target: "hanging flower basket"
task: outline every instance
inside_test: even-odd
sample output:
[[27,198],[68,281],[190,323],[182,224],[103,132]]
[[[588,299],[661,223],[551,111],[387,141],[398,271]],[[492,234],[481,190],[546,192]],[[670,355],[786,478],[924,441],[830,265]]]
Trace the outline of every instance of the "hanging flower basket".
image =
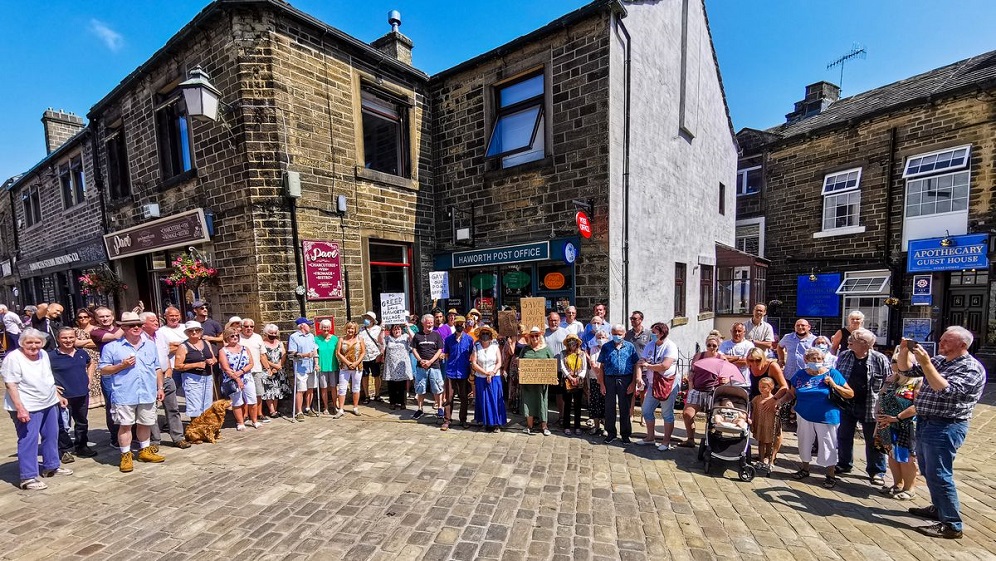
[[890,297],[886,299],[885,299],[884,303],[885,305],[890,307],[894,307],[899,306],[900,302],[899,298],[894,297]]
[[110,295],[127,290],[127,286],[114,271],[106,267],[86,270],[78,279],[82,294],[86,296],[95,295]]
[[172,262],[173,270],[168,276],[163,279],[168,286],[183,287],[195,290],[206,281],[214,281],[217,277],[218,273],[217,269],[209,266],[202,260],[187,253],[183,253]]

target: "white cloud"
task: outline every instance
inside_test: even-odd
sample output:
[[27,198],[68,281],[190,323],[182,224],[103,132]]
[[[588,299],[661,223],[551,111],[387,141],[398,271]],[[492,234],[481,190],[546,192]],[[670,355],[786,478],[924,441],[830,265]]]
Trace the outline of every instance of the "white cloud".
[[108,25],[96,19],[90,19],[90,31],[100,39],[106,46],[109,50],[116,52],[123,46],[124,40],[123,36],[109,27]]

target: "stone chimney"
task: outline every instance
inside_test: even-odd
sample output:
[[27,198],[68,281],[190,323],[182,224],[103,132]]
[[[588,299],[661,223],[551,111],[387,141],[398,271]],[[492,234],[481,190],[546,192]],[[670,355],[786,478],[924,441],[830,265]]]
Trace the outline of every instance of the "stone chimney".
[[72,137],[81,131],[84,127],[84,122],[82,117],[78,116],[71,112],[67,113],[62,110],[54,110],[50,108],[45,111],[41,120],[44,126],[47,154],[50,154]]
[[805,99],[801,101],[795,102],[794,111],[786,115],[786,120],[789,124],[818,114],[825,110],[840,98],[840,87],[834,84],[824,81],[820,81],[806,87]]
[[410,66],[412,65],[412,57],[413,41],[398,31],[401,24],[401,13],[395,9],[388,13],[388,21],[392,28],[390,32],[378,39],[372,42],[371,46],[385,54],[402,62]]

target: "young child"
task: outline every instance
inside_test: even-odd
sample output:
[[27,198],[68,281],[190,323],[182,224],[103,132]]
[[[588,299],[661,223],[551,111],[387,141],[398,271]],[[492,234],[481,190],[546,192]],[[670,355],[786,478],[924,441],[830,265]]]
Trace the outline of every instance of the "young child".
[[770,473],[776,423],[777,401],[774,397],[773,392],[775,384],[772,378],[764,377],[758,383],[760,394],[753,399],[751,403],[752,418],[751,423],[753,435],[758,443],[758,454],[761,459],[761,468]]
[[746,430],[748,426],[746,415],[742,411],[735,409],[731,400],[725,397],[716,404],[718,408],[715,413],[712,420],[714,425],[718,427],[739,429]]

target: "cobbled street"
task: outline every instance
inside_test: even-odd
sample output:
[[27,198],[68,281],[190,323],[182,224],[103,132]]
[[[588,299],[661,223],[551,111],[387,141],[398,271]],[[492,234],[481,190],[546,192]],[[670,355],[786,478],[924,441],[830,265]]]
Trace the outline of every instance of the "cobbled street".
[[[13,427],[6,423],[0,437],[6,459],[0,468],[0,550],[3,559],[353,559],[498,559],[629,560],[652,559],[874,559],[879,560],[996,559],[996,391],[990,386],[976,412],[967,441],[955,464],[966,528],[963,540],[932,540],[912,530],[923,522],[904,513],[910,504],[885,497],[852,472],[831,492],[822,487],[819,473],[802,483],[791,479],[796,441],[790,435],[772,477],[741,483],[733,470],[705,475],[692,450],[678,449],[663,453],[646,447],[596,444],[590,437],[523,435],[517,422],[498,435],[456,428],[442,433],[433,422],[401,420],[384,406],[361,408],[361,417],[310,419],[300,424],[279,419],[261,429],[238,433],[228,424],[218,445],[202,444],[185,451],[165,446],[166,464],[137,464],[133,474],[118,473],[118,454],[108,446],[102,409],[91,409],[91,441],[98,444],[99,457],[73,462],[74,476],[48,480],[48,491],[18,491]],[[914,506],[928,505],[922,483]]]

